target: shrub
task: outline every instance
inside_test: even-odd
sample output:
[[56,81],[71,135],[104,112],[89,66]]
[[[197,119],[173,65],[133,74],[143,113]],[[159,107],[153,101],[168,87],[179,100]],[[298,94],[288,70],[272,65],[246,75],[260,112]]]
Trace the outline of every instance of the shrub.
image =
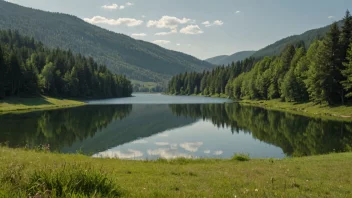
[[232,158],[232,160],[241,161],[249,161],[250,159],[249,155],[247,154],[235,154]]

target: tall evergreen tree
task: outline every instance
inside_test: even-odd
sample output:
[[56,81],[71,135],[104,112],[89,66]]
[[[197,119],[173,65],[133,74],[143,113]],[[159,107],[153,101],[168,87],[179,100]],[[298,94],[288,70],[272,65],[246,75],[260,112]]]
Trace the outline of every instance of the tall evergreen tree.
[[342,73],[346,79],[342,83],[345,90],[347,92],[346,97],[351,98],[352,98],[352,41],[350,47],[350,48],[347,54],[347,60],[344,64],[345,68]]
[[1,46],[0,44],[0,99],[3,99],[5,96],[5,77],[6,67],[4,58],[4,54]]

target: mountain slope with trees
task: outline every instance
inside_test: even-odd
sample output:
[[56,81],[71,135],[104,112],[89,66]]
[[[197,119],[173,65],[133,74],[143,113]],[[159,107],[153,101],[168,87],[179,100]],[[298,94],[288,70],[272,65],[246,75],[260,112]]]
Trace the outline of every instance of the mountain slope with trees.
[[295,45],[291,44],[287,45],[283,51],[279,56],[267,56],[262,59],[257,59],[251,58],[235,63],[228,67],[219,67],[211,71],[205,71],[202,73],[186,73],[175,76],[169,83],[169,92],[172,94],[179,94],[183,95],[196,94],[210,95],[223,94],[236,99],[261,99],[266,100],[280,98],[284,101],[293,102],[313,102],[317,104],[341,105],[352,98],[352,18],[348,10],[341,26],[336,22],[330,26],[326,35],[320,40],[315,40],[307,49],[305,43],[301,42]]
[[22,35],[33,37],[37,40],[52,48],[58,48],[66,50],[72,50],[74,54],[80,53],[85,56],[91,56],[100,64],[105,64],[114,73],[123,74],[131,79],[143,81],[164,82],[171,78],[175,74],[188,71],[201,71],[205,69],[213,68],[213,65],[205,61],[202,61],[192,56],[186,54],[165,49],[154,44],[134,39],[125,35],[112,32],[88,23],[74,16],[63,14],[46,12],[24,7],[0,0],[0,29],[5,29],[18,30]]
[[21,36],[18,32],[9,30],[0,32],[0,99],[13,96],[34,96],[40,94],[62,97],[83,97],[96,98],[119,97],[126,97],[131,96],[132,90],[131,82],[123,76],[114,74],[109,71],[106,66],[97,64],[92,58],[87,58],[79,54],[75,55],[70,51],[66,51],[58,49],[51,49],[44,47],[42,43],[36,42],[33,38]]
[[215,65],[226,65],[233,62],[241,61],[247,58],[248,58],[253,55],[256,51],[241,51],[228,56],[229,55],[224,55],[211,58],[207,59],[206,60],[206,61]]

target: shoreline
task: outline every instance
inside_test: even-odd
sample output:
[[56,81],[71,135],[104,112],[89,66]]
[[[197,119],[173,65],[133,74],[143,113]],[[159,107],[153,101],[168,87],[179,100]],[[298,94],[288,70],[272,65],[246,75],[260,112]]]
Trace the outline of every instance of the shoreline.
[[[237,103],[242,105],[251,106],[262,108],[269,110],[273,110],[277,111],[286,112],[294,114],[299,115],[315,118],[331,119],[335,120],[350,121],[352,122],[352,105],[326,106],[328,105],[316,105],[310,102],[306,103],[301,103],[283,102],[279,99],[269,100],[234,100],[223,94],[221,95],[212,95],[206,96],[199,94],[198,95],[192,94],[191,96],[195,96],[217,98],[224,98],[232,100],[233,103]],[[175,95],[166,93],[162,93],[166,95],[177,96],[184,96],[182,95]]]

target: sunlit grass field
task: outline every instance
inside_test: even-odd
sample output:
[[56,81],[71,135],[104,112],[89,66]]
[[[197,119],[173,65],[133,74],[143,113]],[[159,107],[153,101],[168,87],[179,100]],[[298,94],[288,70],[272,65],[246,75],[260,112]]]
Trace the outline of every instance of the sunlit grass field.
[[44,96],[40,96],[42,97],[26,98],[21,98],[17,97],[7,98],[4,100],[0,100],[0,114],[4,113],[13,112],[21,112],[37,110],[50,109],[63,108],[77,106],[84,105],[85,103],[81,101],[74,100],[62,99],[55,98]]
[[0,147],[0,166],[1,170],[0,177],[0,197],[27,197],[31,196],[44,197],[157,197],[335,197],[350,197],[352,193],[352,153],[333,154],[327,155],[297,158],[275,159],[251,159],[247,156],[236,155],[231,159],[224,160],[210,159],[185,159],[146,161],[132,161],[113,159],[99,159],[77,154],[72,155],[51,153],[43,151],[30,151]]

